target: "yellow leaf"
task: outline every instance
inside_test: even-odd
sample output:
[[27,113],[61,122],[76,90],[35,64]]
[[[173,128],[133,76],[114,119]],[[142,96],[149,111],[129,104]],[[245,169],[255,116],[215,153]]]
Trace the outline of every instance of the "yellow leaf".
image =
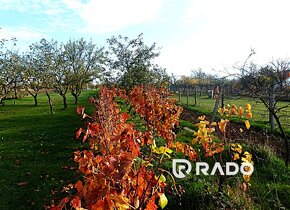
[[240,155],[242,152],[242,146],[239,144],[232,144],[231,147],[232,150],[239,153]]
[[212,126],[216,126],[218,124],[216,122],[212,122],[211,125]]
[[222,121],[218,122],[219,128],[221,131],[221,132],[225,132],[225,130],[226,126],[229,121],[226,119],[227,120],[222,119],[220,120]]
[[199,140],[196,138],[194,138],[191,143],[194,144]]
[[157,178],[159,183],[166,182],[166,178],[162,173],[159,178],[159,180],[157,176],[155,176],[156,181],[157,180]]
[[248,120],[245,120],[245,125],[248,130],[250,128],[250,124]]
[[199,115],[198,120],[204,121],[202,120],[205,120],[205,115],[201,116],[200,117]]
[[164,193],[160,195],[159,198],[159,205],[162,209],[167,205],[168,201],[168,200]]
[[243,180],[244,178],[245,182],[249,182],[250,180],[250,176],[248,175],[243,175]]
[[163,154],[169,157],[170,159],[170,155],[168,155],[172,153],[172,150],[166,147],[162,146],[160,147],[156,149],[157,148],[151,148],[154,150],[152,151],[158,154]]
[[251,105],[247,103],[245,106],[246,110],[251,111]]
[[233,160],[237,160],[241,158],[240,157],[238,153],[235,153],[234,156]]
[[148,161],[146,161],[142,160],[142,165],[146,167],[150,166],[154,166]]
[[219,108],[218,111],[221,116],[223,116],[224,112],[224,108]]

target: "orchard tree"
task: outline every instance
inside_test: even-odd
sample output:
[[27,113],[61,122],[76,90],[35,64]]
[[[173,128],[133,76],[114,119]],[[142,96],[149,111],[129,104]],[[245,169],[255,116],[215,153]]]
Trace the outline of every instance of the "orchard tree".
[[117,37],[113,37],[107,40],[109,45],[107,53],[108,58],[107,61],[108,66],[111,71],[111,75],[115,75],[113,77],[116,83],[129,89],[133,87],[134,85],[143,83],[146,84],[151,83],[156,84],[160,84],[164,81],[169,81],[169,76],[166,74],[165,69],[155,65],[153,62],[155,58],[159,56],[159,52],[160,48],[156,47],[155,43],[149,46],[145,44],[143,38],[143,34],[139,34],[136,38],[131,40],[127,37],[124,37],[120,35]]
[[102,65],[104,62],[103,48],[98,48],[92,41],[88,42],[82,38],[77,40],[70,40],[63,46],[64,50],[63,54],[63,58],[66,65],[66,70],[68,70],[67,75],[70,79],[69,86],[71,93],[75,99],[75,104],[79,103],[78,102],[78,98],[85,86],[95,80],[103,70]]
[[36,95],[35,100],[36,105],[38,100],[36,100],[37,94],[40,89],[44,90],[46,95],[48,98],[48,102],[50,106],[50,112],[52,115],[53,111],[52,103],[50,95],[50,91],[54,89],[55,85],[54,84],[55,80],[54,75],[55,77],[55,71],[57,63],[56,64],[57,43],[55,40],[48,41],[45,39],[41,39],[40,42],[34,43],[30,46],[30,50],[26,56],[27,62],[27,67],[25,72],[26,74],[26,87],[30,90],[30,94]]
[[[271,131],[273,132],[275,127],[274,120],[277,124],[285,143],[286,153],[286,164],[290,163],[289,162],[289,147],[288,138],[284,130],[280,120],[282,110],[290,106],[289,98],[290,96],[290,81],[289,83],[290,62],[286,60],[277,59],[264,66],[258,66],[251,63],[248,67],[242,68],[242,75],[240,79],[241,88],[247,95],[257,97],[265,106],[269,112],[269,120],[271,127]],[[282,105],[278,102],[286,102],[287,98],[288,100],[287,104]]]
[[3,100],[16,99],[18,98],[18,92],[17,94],[18,89],[22,86],[23,72],[23,62],[22,58],[17,51],[12,50],[8,50],[2,55],[1,62],[1,87],[2,91],[1,101]]
[[64,110],[65,109],[67,108],[67,100],[66,95],[72,82],[73,78],[72,74],[68,66],[70,65],[66,62],[65,56],[64,45],[62,44],[58,45],[56,41],[53,46],[51,46],[54,53],[52,56],[52,66],[51,70],[53,77],[53,83],[52,83],[54,91],[58,93],[63,99]]
[[24,62],[25,60],[24,79],[24,85],[26,90],[34,99],[34,106],[37,106],[38,102],[37,101],[37,97],[40,90],[44,88],[43,85],[44,81],[46,78],[44,74],[45,70],[45,61],[43,52],[39,52],[39,46],[35,43],[30,46],[30,50],[25,54],[23,56]]

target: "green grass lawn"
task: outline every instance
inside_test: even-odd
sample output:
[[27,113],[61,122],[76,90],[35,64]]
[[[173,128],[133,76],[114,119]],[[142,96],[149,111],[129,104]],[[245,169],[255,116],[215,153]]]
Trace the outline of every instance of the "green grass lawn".
[[[224,101],[224,105],[231,104],[229,105],[236,104],[237,107],[242,106],[242,107],[247,103],[251,104],[252,106],[252,110],[253,116],[252,122],[253,126],[254,124],[268,130],[270,129],[270,126],[268,122],[269,118],[269,116],[265,107],[260,101],[249,98],[244,98],[230,99],[226,98]],[[189,100],[189,108],[203,113],[207,113],[211,114],[215,103],[215,99],[208,98],[207,96],[202,96],[197,98],[197,104],[196,106],[192,105],[194,104],[194,97],[190,95]],[[283,125],[285,130],[289,133],[290,133],[290,107],[289,107],[285,109],[283,109],[280,113],[281,117],[280,117],[282,125]],[[181,100],[179,103],[185,106],[186,106],[187,103],[186,96],[181,96]],[[279,102],[278,107],[284,106],[288,103],[284,102]],[[174,97],[178,100],[178,94]],[[275,127],[278,129],[278,126]]]
[[[58,190],[75,179],[75,169],[68,167],[75,167],[73,159],[73,152],[76,147],[82,146],[78,141],[74,139],[76,129],[80,127],[82,123],[79,117],[76,113],[76,106],[72,97],[68,95],[68,109],[63,111],[62,98],[56,94],[51,94],[54,106],[54,114],[50,116],[49,106],[47,102],[47,98],[44,94],[40,94],[38,98],[38,106],[34,108],[33,97],[26,97],[16,100],[5,101],[5,105],[0,107],[0,196],[0,209],[43,209],[43,205],[48,205],[55,196],[53,191]],[[88,98],[96,93],[96,91],[84,91],[79,99],[79,105],[87,105]]]

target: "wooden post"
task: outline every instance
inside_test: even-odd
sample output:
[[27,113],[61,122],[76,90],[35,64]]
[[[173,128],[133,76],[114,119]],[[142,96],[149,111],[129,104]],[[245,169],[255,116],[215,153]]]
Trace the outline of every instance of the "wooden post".
[[187,101],[187,108],[189,105],[189,89],[188,84],[186,85],[187,93],[186,91]]
[[194,91],[195,103],[194,105],[196,106],[197,104],[197,92],[196,87],[194,87]]
[[179,100],[180,102],[181,100],[181,87],[179,86],[178,88]]
[[[214,121],[219,107],[219,102],[221,95],[221,91],[218,91],[217,92],[215,105],[213,109],[213,114],[210,121],[210,126]],[[219,86],[217,86],[218,90],[219,90]]]

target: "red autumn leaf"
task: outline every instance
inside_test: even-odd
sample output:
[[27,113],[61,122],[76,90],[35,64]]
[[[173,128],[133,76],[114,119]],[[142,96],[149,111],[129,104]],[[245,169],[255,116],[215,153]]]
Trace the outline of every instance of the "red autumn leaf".
[[125,122],[127,121],[127,120],[130,116],[130,114],[126,113],[122,113],[121,115],[124,123]]
[[91,210],[106,210],[105,203],[105,201],[103,200],[98,200],[98,202],[91,207]]
[[80,209],[81,207],[81,199],[77,196],[75,197],[74,197],[72,201],[70,203],[71,206],[76,209]]
[[190,160],[196,160],[197,155],[194,149],[192,148],[189,153]]
[[83,106],[79,106],[81,107],[77,107],[77,114],[82,115],[84,114],[84,111],[85,107]]
[[63,209],[67,202],[68,204],[69,200],[69,197],[66,197],[62,199],[58,206],[60,209]]
[[84,136],[83,138],[83,142],[85,142],[89,136],[89,132],[87,131]]
[[75,185],[75,187],[79,193],[81,191],[83,187],[82,183],[83,182],[79,180]]
[[95,123],[96,124],[89,124],[88,126],[88,130],[91,135],[96,135],[99,129],[99,125]]
[[76,133],[76,138],[77,140],[83,131],[82,127],[81,129],[80,127],[79,129]]
[[91,105],[94,101],[95,103],[95,99],[92,97],[89,98],[89,102]]
[[150,200],[145,209],[146,210],[157,210],[157,205],[155,203],[155,196],[152,196],[151,200]]

